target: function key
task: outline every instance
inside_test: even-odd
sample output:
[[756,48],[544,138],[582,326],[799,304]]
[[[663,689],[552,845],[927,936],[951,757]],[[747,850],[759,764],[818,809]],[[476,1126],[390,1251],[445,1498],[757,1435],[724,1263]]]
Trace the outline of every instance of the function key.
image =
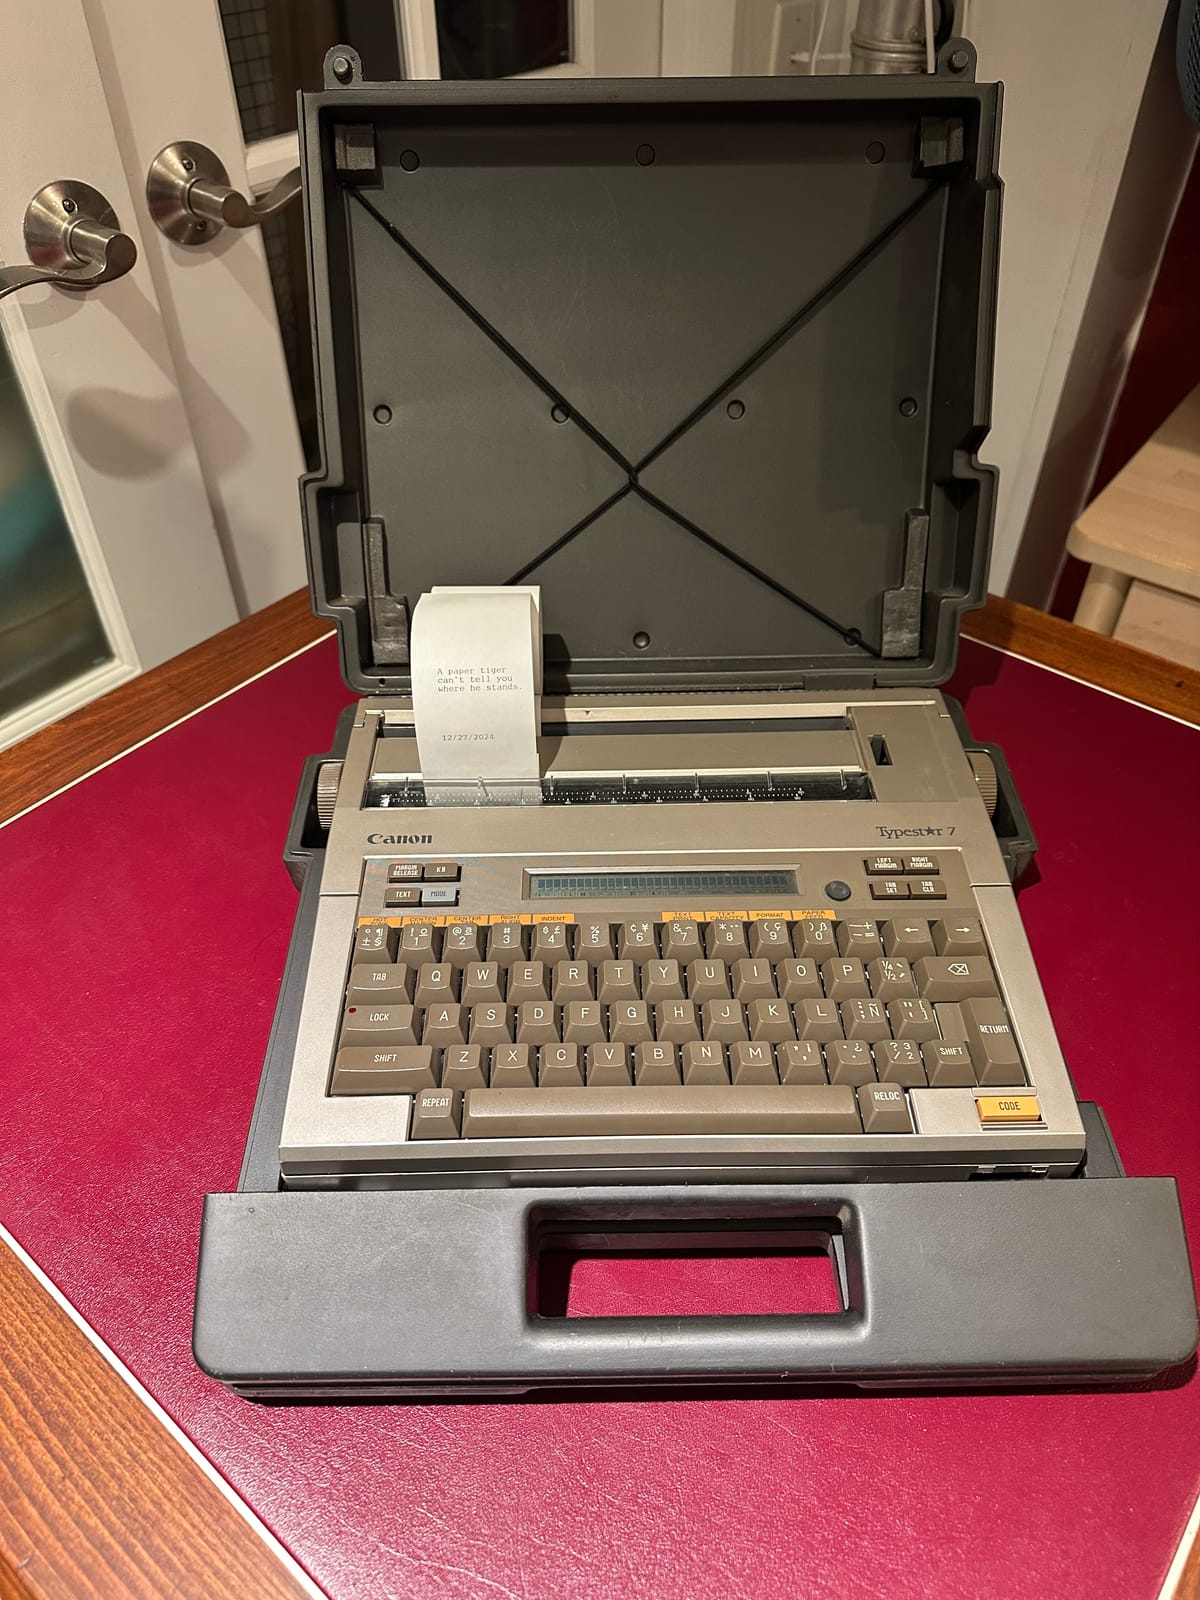
[[699,958],[702,954],[700,939],[700,925],[691,919],[676,918],[666,920],[662,926],[662,953],[665,958],[688,962]]
[[946,893],[945,881],[939,877],[923,877],[909,881],[909,896],[914,899],[946,899]]
[[865,1131],[869,1133],[909,1133],[913,1132],[903,1088],[894,1081],[859,1085],[856,1090]]
[[789,957],[792,953],[791,944],[791,926],[789,921],[783,918],[763,918],[752,921],[750,927],[750,953],[753,958],[780,959]]
[[421,880],[423,869],[421,863],[393,862],[388,864],[387,875],[387,882],[392,883],[408,882]]
[[936,874],[940,872],[940,863],[936,857],[923,853],[905,854],[903,870],[907,873],[913,873]]
[[890,854],[878,854],[864,859],[864,864],[867,874],[873,876],[890,876],[902,873],[906,870],[902,856]]
[[531,950],[531,960],[553,962],[569,956],[568,934],[567,923],[558,921],[543,921],[534,925]]
[[449,883],[439,885],[427,885],[421,889],[421,904],[426,905],[434,905],[453,906],[458,904],[458,887]]
[[884,900],[907,899],[910,893],[909,882],[904,879],[888,877],[872,880],[869,884],[871,897],[876,900]]
[[421,890],[419,886],[397,886],[385,888],[384,905],[388,908],[402,907],[421,903]]
[[423,869],[423,877],[426,882],[456,882],[460,880],[461,870],[459,863],[446,861],[426,862]]
[[399,1003],[412,1002],[415,980],[415,970],[405,964],[391,964],[369,965],[364,963],[353,967],[347,998],[350,1004]]
[[837,955],[836,937],[833,922],[823,918],[806,918],[795,922],[793,930],[794,947],[797,958],[824,960]]
[[746,924],[739,919],[732,917],[725,917],[709,922],[706,932],[707,955],[713,959],[727,962],[749,957]]
[[488,934],[487,959],[503,968],[511,967],[514,963],[524,963],[528,952],[525,937],[525,929],[517,921],[491,923]]

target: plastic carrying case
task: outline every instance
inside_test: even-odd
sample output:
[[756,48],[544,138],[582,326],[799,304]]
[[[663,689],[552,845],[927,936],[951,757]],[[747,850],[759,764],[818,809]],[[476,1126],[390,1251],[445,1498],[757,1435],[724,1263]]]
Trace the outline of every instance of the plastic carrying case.
[[[932,77],[366,84],[353,50],[329,52],[325,91],[303,97],[302,142],[323,452],[302,497],[314,606],[337,622],[344,679],[357,692],[406,692],[411,607],[435,583],[541,584],[548,691],[841,689],[940,684],[953,668],[961,612],[984,599],[995,480],[974,454],[988,427],[999,221],[998,86],[975,84],[972,46],[949,40]],[[278,1141],[323,856],[309,763],[288,850],[302,900],[238,1193],[207,1197],[193,1343],[200,1366],[251,1397],[513,1391],[549,1384],[771,1381],[952,1384],[1122,1380],[1158,1371],[1194,1350],[1197,1319],[1174,1183],[1124,1177],[1098,1108],[1083,1105],[1090,1155],[1080,1178],[1043,1182],[643,1186],[456,1191],[280,1192]],[[640,1244],[825,1238],[842,1284],[842,1315],[586,1320],[539,1316],[533,1285],[542,1249],[619,1234]],[[1004,786],[1013,865],[1033,850],[1018,799]]]

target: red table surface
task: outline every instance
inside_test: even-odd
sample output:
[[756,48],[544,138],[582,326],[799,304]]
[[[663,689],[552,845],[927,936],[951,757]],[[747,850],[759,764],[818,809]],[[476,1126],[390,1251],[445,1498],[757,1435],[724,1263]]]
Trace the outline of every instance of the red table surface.
[[[337,1597],[541,1597],[916,1596],[1155,1596],[1200,1482],[1200,1381],[1186,1373],[1133,1392],[726,1396],[264,1408],[229,1396],[190,1361],[190,1318],[202,1194],[234,1187],[296,900],[278,856],[303,756],[326,747],[345,692],[327,641],[98,773],[0,832],[0,876],[8,943],[0,974],[0,1080],[4,1122],[0,1219],[322,1585]],[[1177,1174],[1193,1238],[1200,1221],[1194,1019],[1196,943],[1179,891],[1193,886],[1200,739],[1190,728],[985,648],[966,644],[956,681],[977,735],[1004,743],[1041,840],[1037,878],[1020,901],[1078,1089],[1105,1106],[1129,1172]]]

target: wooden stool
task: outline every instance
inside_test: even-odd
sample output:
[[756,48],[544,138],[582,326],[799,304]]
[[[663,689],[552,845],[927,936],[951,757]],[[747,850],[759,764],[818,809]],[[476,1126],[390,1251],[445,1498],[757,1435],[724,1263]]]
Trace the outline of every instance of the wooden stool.
[[[1080,515],[1067,538],[1067,550],[1092,566],[1073,619],[1080,625],[1111,637],[1127,619],[1136,630],[1139,613],[1157,609],[1163,628],[1200,652],[1200,387],[1187,398]],[[1128,640],[1166,655],[1171,652],[1138,636]]]

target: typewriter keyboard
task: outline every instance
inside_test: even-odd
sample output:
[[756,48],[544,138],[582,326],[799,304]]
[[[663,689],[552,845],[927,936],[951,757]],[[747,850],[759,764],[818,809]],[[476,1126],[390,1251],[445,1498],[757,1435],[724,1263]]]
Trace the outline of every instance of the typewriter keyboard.
[[335,1095],[413,1095],[410,1137],[416,1140],[665,1134],[907,1133],[913,1130],[906,1090],[947,1087],[975,1089],[980,1124],[1039,1123],[1038,1102],[1027,1081],[977,917],[939,908],[937,914],[884,920],[726,916],[623,920],[394,918],[358,928],[328,1093]]

